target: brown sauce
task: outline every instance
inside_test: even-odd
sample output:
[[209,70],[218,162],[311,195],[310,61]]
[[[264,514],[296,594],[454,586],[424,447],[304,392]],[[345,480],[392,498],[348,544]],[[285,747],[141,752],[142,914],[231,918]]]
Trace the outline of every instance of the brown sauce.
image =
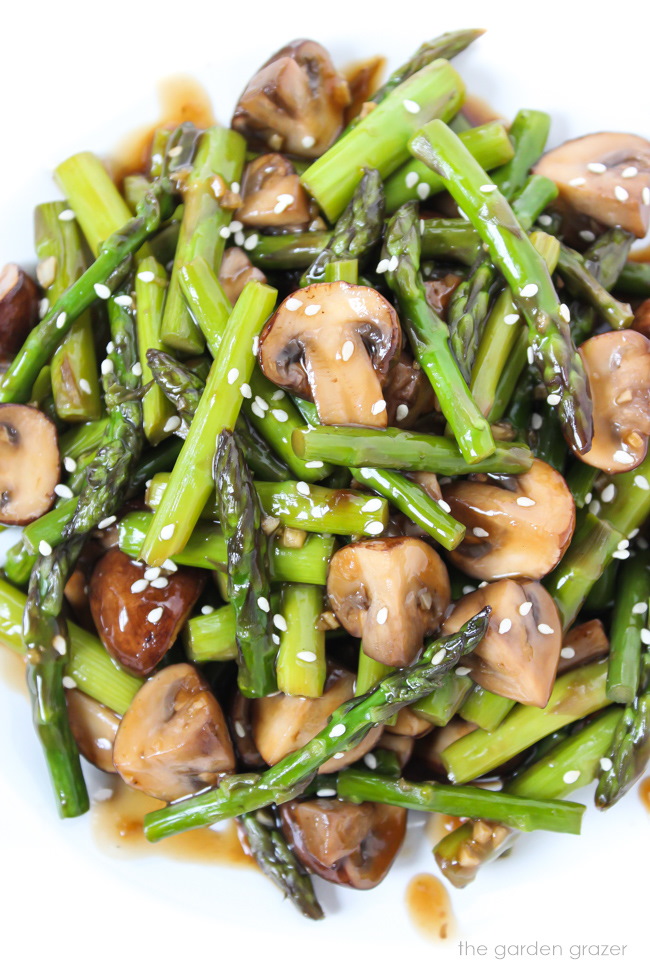
[[0,641],[0,683],[8,687],[13,691],[27,696],[28,693],[26,684],[25,671],[25,659]]
[[198,128],[206,128],[216,123],[210,97],[205,89],[197,80],[185,75],[177,75],[164,79],[158,83],[158,95],[160,106],[160,117],[156,122],[142,126],[132,132],[121,142],[110,156],[109,166],[114,179],[119,186],[127,174],[144,172],[147,168],[151,143],[155,130],[164,125],[179,124],[188,121],[193,122]]
[[431,874],[421,873],[412,878],[408,885],[406,892],[406,904],[410,919],[418,931],[427,938],[434,940],[446,940],[453,934],[454,922],[449,896],[446,889],[440,880]]
[[639,786],[639,797],[646,810],[650,813],[650,776],[641,782]]
[[91,808],[92,827],[95,838],[102,851],[113,856],[124,857],[160,856],[187,862],[233,866],[254,866],[254,860],[243,851],[234,821],[228,821],[220,830],[202,828],[167,838],[155,844],[149,842],[144,836],[143,823],[145,814],[163,807],[164,803],[128,787],[118,776],[114,776],[109,787],[114,790],[111,798],[94,802]]
[[435,845],[447,835],[452,832],[465,821],[462,817],[434,813],[429,818],[426,829],[428,839]]

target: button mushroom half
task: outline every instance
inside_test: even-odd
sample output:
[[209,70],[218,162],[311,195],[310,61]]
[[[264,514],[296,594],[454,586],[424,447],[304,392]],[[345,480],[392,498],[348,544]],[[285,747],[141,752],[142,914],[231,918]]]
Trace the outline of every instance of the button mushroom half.
[[60,478],[60,458],[56,428],[50,419],[37,409],[25,405],[5,404],[0,406],[0,524],[25,525],[38,518],[51,508],[56,496],[54,490]]
[[234,305],[248,282],[254,280],[266,283],[267,279],[265,274],[253,265],[245,251],[238,247],[230,247],[224,253],[219,272],[219,281],[223,288],[229,301]]
[[650,143],[644,138],[629,133],[599,132],[568,141],[545,154],[537,164],[534,171],[554,181],[558,188],[561,201],[571,209],[594,219],[600,223],[612,227],[619,226],[639,237],[644,237],[647,232],[650,215]]
[[646,456],[650,434],[650,341],[637,331],[628,330],[612,331],[594,336],[583,343],[579,350],[588,375],[593,403],[594,433],[591,448],[586,453],[578,455],[581,461],[609,473],[617,473],[630,470],[638,466]]
[[398,807],[376,803],[355,804],[335,799],[317,799],[303,802],[292,801],[279,806],[280,817],[283,832],[304,865],[312,872],[331,882],[357,889],[370,889],[378,885],[386,875],[403,842],[406,830],[407,810]]
[[282,228],[289,227],[300,228],[310,222],[310,204],[299,177],[290,161],[280,153],[270,153],[259,156],[247,165],[242,183],[242,191],[243,201],[236,214],[237,219],[247,226],[263,228]]
[[327,586],[329,601],[336,616],[348,632],[362,639],[365,654],[389,666],[408,667],[422,647],[424,638],[436,629],[450,601],[450,585],[446,567],[436,552],[427,543],[415,538],[397,537],[356,542],[337,550],[330,563]]
[[315,402],[322,424],[359,425],[383,428],[387,427],[387,413],[382,387],[392,361],[400,352],[402,341],[401,327],[395,310],[375,289],[340,282],[315,284],[295,292],[285,299],[266,325],[260,338],[259,361],[264,373],[273,383]]
[[66,690],[66,701],[71,730],[80,752],[86,760],[103,771],[112,773],[116,771],[113,760],[113,746],[121,718],[110,709],[77,689]]
[[471,678],[487,690],[522,703],[542,708],[547,704],[555,679],[562,642],[562,628],[555,602],[540,583],[505,579],[476,590],[463,597],[443,624],[443,633],[455,633],[469,619],[486,606],[490,606],[492,610],[486,634],[473,653],[463,657],[463,664],[471,668]]
[[114,743],[113,756],[116,769],[127,784],[159,799],[170,802],[216,785],[222,774],[232,772],[235,766],[235,758],[224,715],[218,702],[204,679],[194,667],[183,663],[166,667],[149,679],[138,691],[121,721]]
[[0,272],[0,361],[12,359],[19,350],[30,331],[38,321],[39,301],[39,290],[33,279],[14,263],[8,263]]
[[463,542],[448,556],[455,565],[470,576],[486,581],[519,576],[531,579],[541,579],[557,565],[569,544],[575,527],[575,504],[563,477],[549,465],[536,459],[529,471],[514,478],[489,477],[484,479],[455,481],[444,487],[444,498],[451,508],[452,515],[467,527]]

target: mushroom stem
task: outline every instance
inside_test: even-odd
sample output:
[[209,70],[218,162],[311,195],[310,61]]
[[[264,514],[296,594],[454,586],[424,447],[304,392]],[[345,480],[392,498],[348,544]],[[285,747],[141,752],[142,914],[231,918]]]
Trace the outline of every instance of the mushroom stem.
[[387,422],[387,414],[379,378],[373,368],[368,354],[358,333],[352,332],[347,340],[353,342],[354,350],[348,361],[341,357],[341,334],[336,328],[330,333],[319,331],[317,342],[311,343],[304,351],[304,364],[309,384],[321,423],[328,425],[347,424],[352,416],[361,426],[385,429]]

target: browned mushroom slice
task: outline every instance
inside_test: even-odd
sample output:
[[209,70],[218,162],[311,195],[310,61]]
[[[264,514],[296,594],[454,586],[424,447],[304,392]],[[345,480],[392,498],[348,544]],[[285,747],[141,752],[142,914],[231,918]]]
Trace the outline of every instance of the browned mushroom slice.
[[127,784],[159,799],[169,802],[216,785],[221,775],[235,770],[235,758],[224,715],[219,704],[204,679],[192,665],[182,663],[166,667],[145,682],[137,693],[122,719],[114,742],[113,757],[116,769]]
[[644,237],[647,232],[650,215],[650,144],[645,138],[627,133],[599,132],[571,140],[546,153],[533,170],[553,180],[558,187],[561,201],[573,209],[594,219],[607,226],[620,226],[639,237]]
[[205,575],[196,569],[180,568],[169,574],[163,571],[156,575],[156,571],[137,564],[116,547],[108,551],[95,566],[89,589],[91,611],[99,636],[108,652],[124,667],[138,676],[145,676],[152,672],[172,645],[190,613],[203,588]]
[[[272,765],[305,744],[325,727],[333,711],[354,696],[355,676],[340,666],[330,666],[323,695],[313,699],[279,694],[254,700],[252,704],[253,736],[257,749],[266,763]],[[370,730],[357,746],[328,760],[320,767],[321,772],[334,772],[356,761],[373,748],[381,734],[383,725]]]
[[462,280],[462,277],[449,273],[440,278],[425,282],[425,291],[427,302],[434,311],[440,316],[445,318],[448,306],[455,291]]
[[36,283],[21,269],[15,264],[9,263],[0,272],[0,360],[13,358],[19,350],[30,331],[38,321],[39,301],[39,292]]
[[486,606],[490,606],[492,610],[486,635],[473,653],[463,658],[463,665],[469,667],[472,679],[487,690],[522,703],[542,708],[547,704],[555,678],[562,641],[562,627],[554,601],[540,583],[505,579],[476,590],[463,597],[443,624],[443,633],[454,633],[471,617]]
[[384,385],[384,396],[387,406],[389,424],[411,429],[419,418],[433,411],[436,406],[435,395],[429,381],[419,366],[408,353],[402,352],[399,358],[394,361]]
[[596,619],[576,625],[567,632],[564,637],[557,671],[558,675],[579,666],[596,660],[606,655],[609,651],[609,640],[601,621]]
[[475,730],[477,726],[460,718],[455,716],[443,727],[433,729],[430,734],[418,740],[414,747],[414,757],[417,762],[422,764],[428,771],[436,775],[446,777],[446,769],[441,758],[442,752],[455,741]]
[[[409,761],[413,752],[414,746],[414,738],[398,734],[390,734],[395,729],[391,728],[384,731],[376,745],[376,749],[384,749],[392,752],[396,755],[400,768],[403,769]],[[369,755],[365,762],[369,767],[374,764]],[[429,731],[432,725],[429,725]]]
[[275,227],[302,227],[310,221],[310,206],[308,197],[292,164],[286,157],[277,153],[270,153],[258,157],[247,165],[242,184],[243,201],[235,216],[245,225],[262,228]]
[[650,339],[650,299],[646,299],[636,308],[634,318],[631,327],[633,330]]
[[344,68],[343,72],[349,88],[350,96],[350,102],[345,114],[345,120],[347,124],[373,105],[368,105],[370,98],[380,87],[386,64],[386,58],[382,56],[373,56],[360,62],[354,63]]
[[267,378],[287,390],[314,401],[322,424],[360,425],[383,428],[387,427],[387,413],[381,387],[392,361],[400,352],[403,337],[395,309],[374,289],[340,282],[315,284],[295,292],[285,299],[265,327],[260,338],[260,365]]
[[404,736],[412,738],[418,738],[427,734],[431,731],[431,722],[419,716],[410,707],[404,707],[397,714],[395,723],[390,728],[390,732],[396,736]]
[[225,250],[219,272],[219,280],[230,302],[234,305],[248,281],[255,280],[265,284],[267,279],[265,273],[254,266],[243,249],[236,247],[232,247]]
[[22,405],[6,404],[0,406],[0,524],[26,525],[50,510],[56,496],[54,490],[60,478],[60,459],[56,429],[54,425],[45,414],[34,408]]
[[609,473],[617,473],[630,470],[638,466],[646,456],[650,431],[650,341],[637,331],[628,329],[620,331],[613,331],[594,336],[583,343],[579,350],[588,375],[593,403],[594,430],[591,448],[585,453],[578,455],[583,462]]
[[229,712],[229,723],[231,730],[231,736],[236,753],[243,764],[249,768],[259,768],[265,764],[255,744],[252,731],[252,700],[243,696],[238,689],[234,695]]
[[330,604],[339,621],[353,636],[362,638],[364,650],[370,657],[391,666],[409,666],[421,648],[425,637],[436,629],[450,601],[450,586],[446,567],[435,551],[423,541],[413,538],[398,537],[354,542],[337,551],[330,562],[327,587]]
[[268,148],[308,158],[317,158],[332,144],[340,132],[344,122],[344,111],[350,100],[347,83],[334,67],[327,51],[319,44],[310,40],[296,40],[284,47],[270,58],[253,77],[240,97],[232,119],[232,127],[246,137],[252,148],[263,149]]
[[463,542],[448,556],[455,565],[472,577],[486,581],[519,576],[539,580],[556,566],[569,544],[575,525],[575,505],[570,492],[562,476],[545,462],[535,459],[529,471],[515,478],[458,481],[444,487],[444,498],[450,506],[453,516],[468,528]]
[[304,865],[312,872],[331,882],[359,889],[370,889],[378,885],[386,875],[403,842],[406,829],[407,811],[398,807],[375,803],[354,804],[336,799],[319,799],[302,802],[293,801],[279,806],[283,832]]
[[113,747],[120,721],[119,716],[102,704],[78,690],[74,689],[66,691],[67,708],[72,732],[80,752],[86,760],[103,771],[112,773],[116,771],[113,761]]

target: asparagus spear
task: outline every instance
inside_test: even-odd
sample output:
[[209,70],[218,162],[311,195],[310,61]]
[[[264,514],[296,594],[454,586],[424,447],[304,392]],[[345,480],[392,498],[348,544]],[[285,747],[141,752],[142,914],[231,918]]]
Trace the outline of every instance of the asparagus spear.
[[319,767],[337,752],[348,750],[360,741],[369,729],[430,692],[465,653],[471,652],[485,635],[490,611],[486,609],[472,618],[455,634],[444,637],[428,645],[420,661],[410,667],[387,676],[366,694],[346,702],[334,711],[326,727],[301,748],[286,757],[259,776],[232,777],[218,788],[152,813],[145,818],[145,834],[149,840],[155,841],[184,830],[195,828],[248,812],[274,802],[287,801],[304,791]]
[[183,640],[188,658],[199,663],[214,661],[233,660],[237,658],[238,649],[236,639],[236,618],[234,606],[227,604],[214,611],[189,619],[183,631]]
[[611,745],[606,758],[610,761],[601,764],[601,772],[595,796],[596,805],[602,809],[610,808],[624,795],[643,773],[650,758],[650,652],[645,652],[641,658],[639,687],[633,701],[626,706],[615,728]]
[[644,298],[650,297],[650,264],[636,261],[630,261],[625,264],[616,282],[616,289],[631,297]]
[[62,458],[76,461],[84,454],[92,450],[96,450],[102,441],[108,421],[107,416],[97,420],[91,421],[72,427],[59,438],[59,447]]
[[465,720],[488,732],[493,731],[498,727],[515,706],[515,701],[486,690],[479,685],[474,685],[471,691],[459,708],[459,714]]
[[543,153],[550,129],[550,116],[544,112],[523,109],[518,112],[509,130],[509,135],[516,149],[511,160],[492,172],[491,179],[498,187],[507,200],[511,200],[526,183],[530,170]]
[[358,670],[355,690],[358,695],[364,694],[377,684],[377,683],[391,672],[393,668],[370,657],[363,651],[363,646],[361,645],[359,651]]
[[92,253],[96,258],[101,252],[103,243],[127,224],[131,218],[131,212],[101,160],[91,152],[82,152],[65,159],[55,170],[55,177],[76,217]]
[[[150,384],[143,398],[143,420],[145,436],[149,442],[156,444],[174,429],[173,411],[168,400],[158,385],[152,382],[153,376],[148,359],[149,350],[165,352],[167,348],[161,339],[161,326],[168,285],[167,273],[154,257],[146,257],[138,262],[135,285],[137,317],[137,336],[139,360],[142,371],[143,385]],[[167,430],[170,419],[171,424]]]
[[248,846],[259,867],[283,892],[297,908],[304,917],[314,920],[322,919],[324,914],[313,889],[311,877],[305,870],[284,838],[283,834],[275,825],[272,818],[269,825],[258,812],[250,812],[239,817],[239,822],[245,833]]
[[466,29],[461,31],[447,32],[430,41],[423,43],[418,49],[406,62],[393,72],[384,84],[372,95],[372,101],[376,104],[380,103],[396,88],[423,68],[440,58],[450,60],[467,48],[470,44],[484,33],[484,29]]
[[262,697],[274,693],[277,688],[275,669],[276,648],[272,640],[272,623],[269,598],[270,592],[266,555],[266,538],[261,529],[261,511],[250,475],[234,435],[226,428],[219,436],[214,464],[214,474],[220,511],[220,521],[227,544],[228,590],[229,601],[235,612],[236,626],[236,640],[239,653],[238,687],[246,697]]
[[529,341],[552,405],[558,405],[565,438],[581,453],[590,448],[593,426],[591,405],[587,379],[581,359],[573,344],[568,326],[545,264],[518,224],[505,198],[467,152],[458,138],[444,123],[434,120],[411,143],[412,152],[443,177],[446,186],[463,209],[487,246],[492,260],[503,274],[529,327]]
[[596,276],[591,272],[580,254],[563,243],[560,248],[558,262],[558,269],[567,288],[576,296],[585,300],[592,306],[598,317],[603,319],[614,329],[623,329],[628,327],[634,318],[634,314],[629,304],[622,303],[613,297]]
[[621,566],[620,584],[612,616],[610,651],[608,659],[607,692],[608,699],[621,703],[631,704],[636,696],[639,684],[642,650],[642,630],[647,627],[648,611],[648,601],[650,590],[650,575],[647,552],[639,552]]
[[412,709],[416,714],[430,721],[432,725],[440,727],[446,726],[466,698],[472,687],[472,682],[469,676],[452,673],[447,675],[442,685],[425,698],[415,704]]
[[449,348],[447,326],[435,313],[427,301],[419,268],[421,252],[416,210],[412,204],[405,204],[391,219],[386,227],[383,257],[388,266],[387,281],[398,296],[402,325],[408,336],[414,355],[430,381],[464,458],[469,463],[476,463],[493,454],[495,446],[489,425],[476,406]]
[[323,608],[323,588],[315,586],[302,584],[285,585],[282,594],[282,612],[287,628],[281,632],[277,663],[277,675],[278,689],[286,694],[314,698],[322,696],[326,677],[325,632],[317,627]]

